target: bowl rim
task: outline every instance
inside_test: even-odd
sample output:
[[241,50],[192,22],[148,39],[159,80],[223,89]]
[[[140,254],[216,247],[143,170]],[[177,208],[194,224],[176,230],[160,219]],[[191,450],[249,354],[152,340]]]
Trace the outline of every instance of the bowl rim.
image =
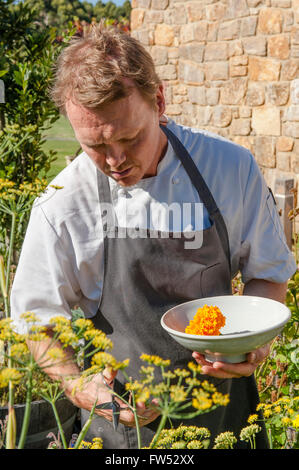
[[[245,295],[236,295],[228,294],[230,295],[218,296],[206,297],[196,299],[179,304],[166,311],[161,318],[160,322],[162,326],[168,333],[187,339],[194,340],[211,341],[228,340],[240,338],[244,338],[263,334],[272,330],[281,328],[288,322],[291,317],[291,312],[289,308],[284,304],[278,301],[266,297]],[[178,331],[171,328],[166,325],[164,321],[165,316],[172,310],[177,307],[185,305],[194,302],[199,301],[203,301],[213,299],[228,298],[226,297],[237,298],[239,299],[244,298],[248,299],[248,298],[259,301],[263,300],[264,301],[274,302],[284,307],[284,309],[287,315],[285,319],[276,324],[271,328],[265,328],[258,331],[254,331],[246,333],[229,334],[221,335],[194,335]]]

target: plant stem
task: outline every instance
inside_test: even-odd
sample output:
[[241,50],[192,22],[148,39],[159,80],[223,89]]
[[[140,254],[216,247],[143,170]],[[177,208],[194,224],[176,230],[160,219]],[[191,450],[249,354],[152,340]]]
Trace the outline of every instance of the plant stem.
[[93,406],[92,408],[88,419],[84,425],[77,439],[74,449],[78,449],[88,430],[91,424],[97,401],[96,401]]
[[17,216],[15,212],[12,212],[11,217],[11,225],[10,240],[8,253],[6,271],[6,291],[9,297],[10,276],[11,264],[12,260],[13,252],[15,237],[16,222]]
[[135,422],[137,435],[138,445],[138,449],[141,449],[141,440],[140,427],[137,413],[136,408],[135,395],[133,391],[132,395],[133,399],[133,411]]
[[60,434],[64,450],[65,449],[67,449],[67,445],[63,428],[61,424],[61,421],[59,417],[55,403],[55,399],[54,399],[50,401],[53,410],[58,427]]
[[27,388],[26,401],[24,417],[23,420],[21,433],[18,445],[18,449],[23,449],[25,444],[28,430],[29,426],[31,412],[32,390],[32,371],[31,366],[28,373]]
[[159,426],[155,434],[155,436],[153,440],[150,445],[150,448],[154,448],[154,446],[158,440],[159,437],[161,432],[164,428],[167,420],[168,414],[169,413],[163,413],[160,421]]

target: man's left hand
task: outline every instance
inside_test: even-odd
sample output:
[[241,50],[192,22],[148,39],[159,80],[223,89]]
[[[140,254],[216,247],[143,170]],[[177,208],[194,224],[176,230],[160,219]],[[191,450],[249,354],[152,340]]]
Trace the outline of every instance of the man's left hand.
[[208,375],[213,377],[226,379],[230,378],[234,378],[247,377],[253,374],[255,370],[258,366],[268,355],[270,351],[270,344],[268,344],[251,352],[247,354],[245,362],[232,364],[223,362],[217,361],[213,363],[206,361],[203,355],[194,351],[192,355],[196,362],[202,366],[202,374]]

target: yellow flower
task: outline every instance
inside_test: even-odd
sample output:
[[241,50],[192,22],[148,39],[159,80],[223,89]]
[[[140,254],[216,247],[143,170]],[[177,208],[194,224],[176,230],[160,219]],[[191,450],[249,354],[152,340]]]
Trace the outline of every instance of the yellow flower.
[[90,447],[88,448],[93,449],[102,449],[103,447],[103,442],[102,438],[98,437],[96,437],[92,439],[92,442]]
[[78,318],[74,323],[75,326],[81,329],[93,329],[93,322],[89,319],[82,318]]
[[179,387],[178,385],[174,385],[170,387],[170,395],[171,399],[175,402],[181,402],[187,399],[187,394],[183,387]]
[[117,361],[111,354],[104,352],[99,352],[95,354],[94,354],[91,361],[92,365],[94,365],[98,366],[103,369],[106,367],[111,367],[111,369],[116,370],[123,369],[127,367],[129,363],[129,359],[127,359],[121,362]]
[[39,317],[33,312],[28,311],[23,313],[20,316],[20,318],[24,319],[27,323],[35,323],[40,321]]
[[283,417],[282,420],[281,419],[283,425],[288,426],[292,423],[292,420],[291,419],[287,417]]
[[155,355],[142,354],[140,357],[141,360],[146,362],[149,364],[154,364],[155,366],[162,367],[166,367],[170,365],[170,360],[164,360],[160,357]]
[[249,416],[248,420],[247,420],[249,424],[253,424],[254,422],[258,420],[258,416],[257,414],[253,414]]
[[295,417],[296,418],[292,420],[292,426],[294,426],[297,430],[299,427],[299,414]]
[[190,372],[185,369],[175,369],[174,372],[178,377],[182,377],[185,378],[190,376]]
[[189,369],[196,373],[200,373],[201,371],[201,367],[200,365],[193,362],[189,362],[188,365]]
[[212,396],[213,403],[217,405],[226,406],[229,402],[229,394],[226,394],[224,395],[218,392],[215,392]]
[[48,355],[51,359],[58,360],[62,360],[66,358],[65,354],[61,348],[57,347],[53,347],[47,351],[47,357]]
[[279,406],[275,406],[274,409],[275,414],[276,413],[280,413],[281,411],[281,407]]
[[11,382],[15,385],[19,383],[22,378],[22,375],[17,369],[8,367],[3,369],[0,372],[0,388],[4,388],[8,386],[10,381]]
[[10,350],[10,356],[13,358],[22,357],[25,355],[29,354],[29,350],[26,344],[22,343],[19,343],[11,345]]
[[264,417],[266,418],[269,418],[272,414],[272,413],[271,409],[265,409],[263,415],[264,413]]

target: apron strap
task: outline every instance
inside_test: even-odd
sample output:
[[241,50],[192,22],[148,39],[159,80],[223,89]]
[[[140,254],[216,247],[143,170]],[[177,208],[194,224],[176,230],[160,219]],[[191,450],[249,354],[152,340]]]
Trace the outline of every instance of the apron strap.
[[229,241],[227,229],[224,219],[206,183],[186,148],[171,130],[164,126],[160,125],[161,129],[167,137],[171,144],[175,153],[180,160],[184,168],[197,191],[208,212],[211,219],[215,224],[225,253],[228,261],[231,273],[231,263]]

